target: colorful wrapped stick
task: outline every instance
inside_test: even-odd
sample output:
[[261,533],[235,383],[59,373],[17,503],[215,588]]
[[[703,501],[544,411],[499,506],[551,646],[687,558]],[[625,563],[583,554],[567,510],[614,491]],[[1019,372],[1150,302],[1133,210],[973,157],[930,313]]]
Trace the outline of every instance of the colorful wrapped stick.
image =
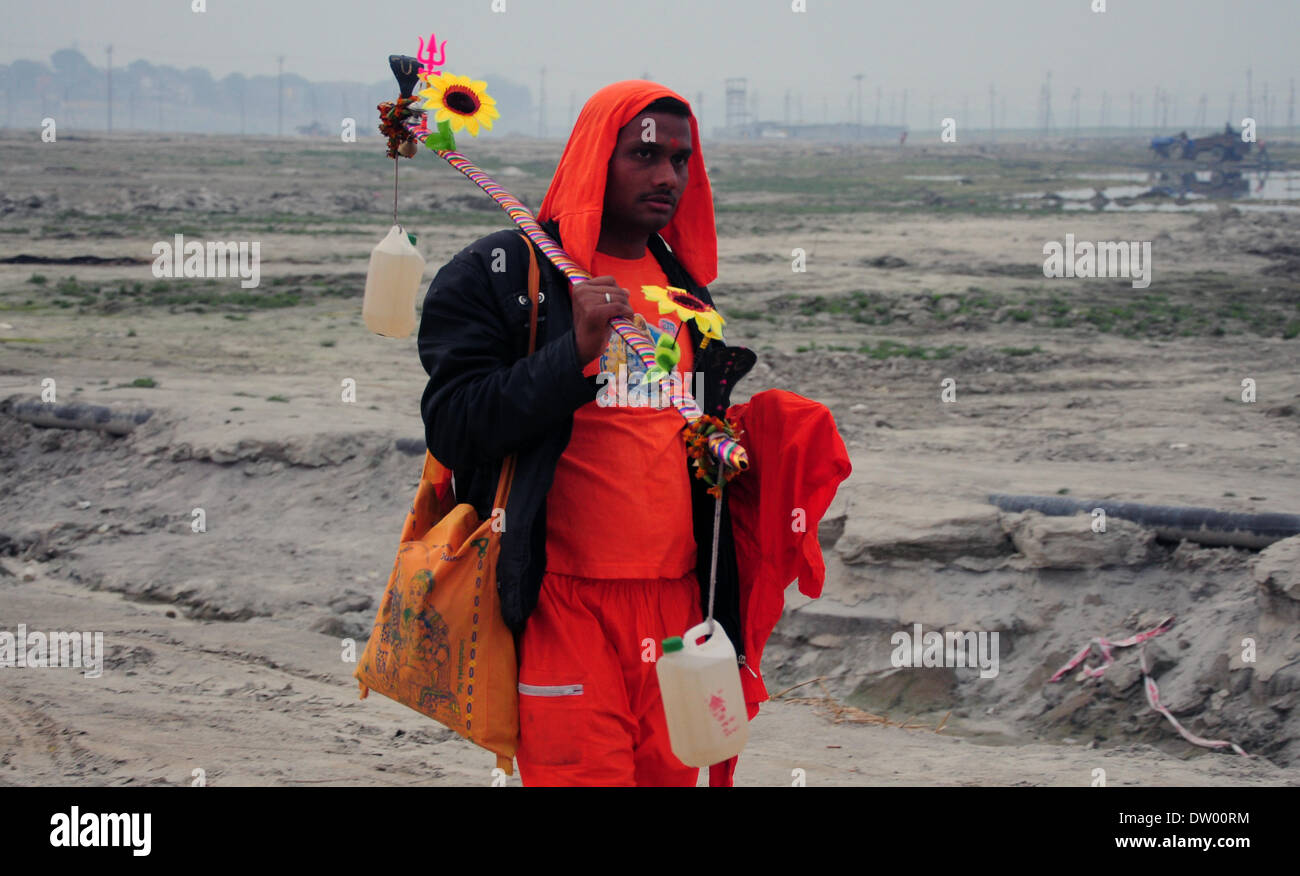
[[[693,475],[709,484],[708,492],[717,498],[721,498],[721,490],[733,477],[748,466],[747,455],[737,441],[732,426],[724,420],[708,415],[702,415],[689,422],[686,432],[686,451],[695,470]],[[721,484],[714,475],[710,459],[716,459],[723,463]]]
[[735,440],[722,433],[710,435],[708,441],[708,447],[714,458],[721,460],[731,469],[742,470],[748,467],[747,454],[743,447]]
[[[425,101],[425,112],[432,112],[436,128],[424,140],[424,144],[487,193],[510,217],[516,225],[571,282],[584,282],[593,279],[541,227],[529,209],[455,148],[454,132],[466,128],[476,137],[480,126],[491,129],[493,119],[501,117],[492,98],[487,94],[485,82],[445,73],[437,77],[421,77],[429,86],[418,93]],[[722,316],[680,288],[644,287],[648,299],[658,301],[661,312],[678,311],[682,319],[694,318],[706,337],[721,339]],[[748,467],[748,457],[729,424],[716,418],[707,418],[712,421],[707,434],[700,434],[704,449],[727,466],[727,478]],[[641,359],[650,373],[662,375],[666,372],[658,360],[656,345],[629,319],[618,317],[610,320],[611,326]],[[698,425],[705,417],[680,380],[669,380],[669,398],[690,427]],[[697,459],[697,474],[714,483],[701,459]]]

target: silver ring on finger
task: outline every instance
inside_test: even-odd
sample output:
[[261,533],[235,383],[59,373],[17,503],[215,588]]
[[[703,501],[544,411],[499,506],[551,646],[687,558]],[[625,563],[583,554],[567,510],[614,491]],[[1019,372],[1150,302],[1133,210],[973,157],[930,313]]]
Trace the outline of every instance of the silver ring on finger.
[[610,296],[610,295],[607,291],[605,294],[606,302],[611,304],[612,300]]

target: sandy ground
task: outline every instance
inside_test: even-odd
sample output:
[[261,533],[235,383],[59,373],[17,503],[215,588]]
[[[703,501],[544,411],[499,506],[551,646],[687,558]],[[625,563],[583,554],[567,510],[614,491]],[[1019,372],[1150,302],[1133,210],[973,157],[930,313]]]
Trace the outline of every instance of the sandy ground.
[[[1300,341],[1280,333],[1300,290],[1294,271],[1281,271],[1300,222],[1289,214],[968,214],[897,211],[774,218],[762,212],[721,213],[719,302],[731,342],[755,347],[761,363],[735,398],[778,385],[828,404],[850,449],[855,469],[822,528],[829,575],[822,600],[792,596],[762,663],[772,692],[819,677],[834,700],[926,730],[839,721],[825,704],[785,701],[764,704],[737,772],[737,785],[788,785],[801,768],[809,785],[1091,785],[1102,768],[1108,785],[1300,784],[1294,707],[1300,688],[1296,602],[1257,581],[1258,552],[1160,543],[1117,524],[1118,554],[1079,568],[1029,563],[1007,534],[1025,538],[1034,521],[985,504],[991,491],[1252,510],[1300,512]],[[148,247],[186,222],[217,240],[257,224],[256,179],[239,170],[147,175],[105,149],[123,181],[81,173],[82,203],[106,216],[154,198],[138,229],[100,219],[55,219],[76,174],[31,175],[43,158],[26,153],[5,171],[10,206],[32,193],[55,205],[7,209],[0,255],[134,257],[122,266],[0,264],[0,338],[36,340],[0,343],[0,396],[34,397],[49,376],[64,400],[150,407],[156,415],[127,438],[35,427],[1,414],[0,628],[103,630],[109,668],[96,680],[72,670],[0,670],[0,782],[14,784],[186,784],[198,768],[212,784],[490,784],[492,758],[420,716],[378,696],[360,702],[339,640],[367,635],[421,462],[393,444],[422,435],[417,401],[424,384],[414,342],[370,336],[359,321],[365,255],[387,228],[381,210],[363,200],[320,207],[352,223],[316,235],[280,225],[262,234],[264,285],[336,282],[352,291],[276,310],[100,305],[23,309],[33,271],[93,284],[149,283]],[[1152,290],[1227,327],[1223,334],[1102,331],[1085,319],[1007,318],[1020,300],[1059,290],[1077,310],[1136,294],[1124,286],[1043,281],[1041,244],[1070,232],[1080,239],[1155,240],[1161,260]],[[1092,635],[1123,636],[1171,612],[1181,620],[1156,657],[1162,694],[1195,733],[1237,741],[1261,757],[1250,759],[1189,747],[1143,701],[1128,651],[1095,693],[1044,679]],[[929,627],[1003,631],[1003,673],[991,682],[951,673],[925,690],[899,686],[888,665],[890,631]],[[287,173],[259,187],[323,201],[379,184],[357,169],[333,185]],[[419,228],[431,271],[491,224]],[[868,323],[799,302],[860,291],[883,303],[888,322]],[[873,358],[857,349],[885,338],[923,346],[964,345],[950,358]],[[404,176],[406,186],[464,194],[426,167]],[[987,308],[942,305],[941,296],[1006,296]],[[1247,666],[1236,651],[1243,635],[1260,640],[1259,662]],[[791,248],[809,252],[809,272],[790,272]],[[339,401],[341,380],[357,380],[357,403]],[[190,532],[192,508],[205,508],[208,532]],[[718,157],[721,174],[749,159],[739,152]],[[1240,401],[1242,378],[1257,381],[1257,402]],[[957,403],[939,400],[944,377],[956,380]],[[202,217],[188,218],[185,197],[199,191]],[[519,191],[540,193],[545,181],[523,174]],[[863,265],[884,255],[905,261],[898,268]],[[1235,317],[1215,310],[1222,302],[1241,302]]]
[[[235,625],[166,617],[166,606],[139,604],[44,577],[5,590],[5,608],[39,625],[44,617],[65,628],[102,630],[113,654],[103,677],[96,681],[67,670],[13,672],[0,705],[6,740],[0,784],[187,784],[199,768],[209,784],[491,785],[493,761],[487,754],[403,707],[379,697],[357,701],[350,672],[325,637],[281,623],[256,621]],[[1024,744],[992,748],[930,731],[831,722],[808,704],[767,703],[751,726],[751,740],[737,771],[737,786],[792,784],[800,769],[808,786],[897,785],[1092,785],[1100,768],[1108,785],[1233,785],[1297,783],[1300,771],[1224,755],[1185,762],[1140,744],[1089,750],[1080,745]]]

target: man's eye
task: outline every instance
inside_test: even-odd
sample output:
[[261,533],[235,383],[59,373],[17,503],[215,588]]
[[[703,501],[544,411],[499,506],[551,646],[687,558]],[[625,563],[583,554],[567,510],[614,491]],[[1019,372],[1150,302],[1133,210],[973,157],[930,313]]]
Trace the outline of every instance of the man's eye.
[[635,150],[634,155],[640,157],[644,157],[648,158],[652,156],[652,151],[647,148],[643,147]]

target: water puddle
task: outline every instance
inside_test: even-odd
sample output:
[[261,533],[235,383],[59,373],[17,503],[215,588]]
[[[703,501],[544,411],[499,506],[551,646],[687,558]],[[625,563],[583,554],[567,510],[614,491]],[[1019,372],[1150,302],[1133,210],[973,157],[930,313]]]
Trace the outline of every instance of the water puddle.
[[1119,173],[1078,174],[1071,178],[1081,180],[1111,180],[1135,182],[1145,182],[1148,178],[1148,173],[1144,172],[1125,172]]
[[1157,173],[1116,173],[1077,175],[1070,179],[1082,181],[1090,180],[1116,184],[1062,189],[1012,195],[1016,201],[1059,200],[1063,210],[1196,212],[1216,209],[1215,202],[1233,201],[1243,210],[1265,212],[1298,212],[1300,206],[1263,202],[1284,201],[1300,201],[1300,171],[1248,172],[1225,173],[1217,170],[1191,170],[1181,174]]

